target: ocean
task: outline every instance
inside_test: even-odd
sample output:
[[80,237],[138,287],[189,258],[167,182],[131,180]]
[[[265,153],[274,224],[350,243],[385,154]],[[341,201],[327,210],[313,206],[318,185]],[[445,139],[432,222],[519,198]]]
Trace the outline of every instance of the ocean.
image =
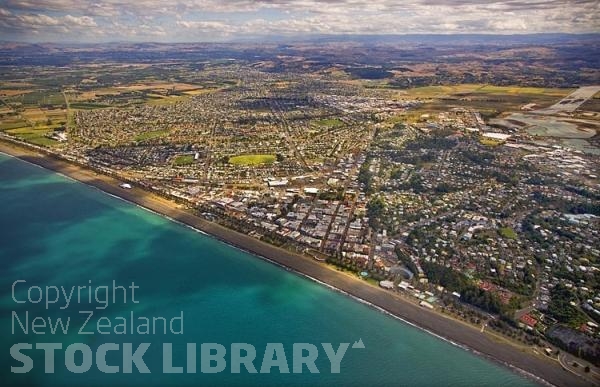
[[[245,385],[446,386],[532,386],[532,382],[507,369],[409,325],[315,282],[100,191],[38,167],[0,154],[0,357],[2,385],[60,386]],[[243,364],[239,373],[233,373],[232,343],[251,344],[257,353],[251,364],[258,372],[250,374]],[[150,373],[140,373],[134,362],[131,373],[127,373],[127,346],[133,350],[147,346],[142,360]],[[329,343],[336,352],[342,343],[350,344],[340,363],[339,373],[334,373],[323,343]],[[53,373],[46,373],[48,359],[39,343],[52,343],[61,348],[54,350]],[[316,354],[314,374],[305,364],[296,374],[295,359]],[[170,343],[172,367],[183,373],[165,373],[165,343]],[[11,369],[24,371],[27,361],[31,364],[27,373],[13,373]],[[11,352],[16,343],[23,343],[22,348],[19,353]],[[305,350],[294,352],[295,344],[304,343]],[[360,340],[365,348],[352,348]],[[245,356],[251,353],[241,349],[239,356]],[[191,343],[197,344],[195,350],[188,351]],[[106,365],[115,373],[106,373]],[[214,349],[203,353],[203,347]],[[55,325],[59,317],[63,325]],[[74,290],[67,305],[67,297]]]

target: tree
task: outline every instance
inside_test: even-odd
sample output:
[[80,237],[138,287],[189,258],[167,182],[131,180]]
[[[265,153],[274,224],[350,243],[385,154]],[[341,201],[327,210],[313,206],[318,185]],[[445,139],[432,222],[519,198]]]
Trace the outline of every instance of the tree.
[[585,315],[574,306],[570,302],[577,302],[577,299],[573,292],[563,285],[558,283],[551,291],[551,300],[548,306],[548,312],[561,323],[565,323],[573,326],[577,326],[586,321]]
[[367,215],[369,218],[369,225],[374,229],[379,229],[379,224],[380,218],[385,208],[385,202],[383,198],[379,196],[375,196],[377,197],[372,198],[367,205]]

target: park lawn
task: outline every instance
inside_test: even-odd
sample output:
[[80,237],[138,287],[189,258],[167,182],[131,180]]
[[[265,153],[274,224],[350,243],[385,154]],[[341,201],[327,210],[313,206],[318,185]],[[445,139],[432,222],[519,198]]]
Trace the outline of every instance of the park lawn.
[[274,163],[276,159],[276,156],[271,154],[250,154],[246,155],[242,155],[234,156],[229,158],[229,163],[235,165],[251,165],[270,164]]
[[515,231],[512,228],[508,227],[503,227],[499,229],[499,232],[501,236],[507,239],[516,239],[517,235]]
[[169,130],[156,130],[152,131],[149,131],[140,133],[135,137],[135,141],[143,141],[157,138],[162,137],[168,134]]
[[193,163],[194,161],[194,156],[192,155],[177,155],[173,160],[173,165],[178,166],[188,165]]
[[326,119],[322,119],[314,121],[315,125],[322,126],[332,128],[343,126],[344,122],[337,118],[328,118]]
[[480,140],[479,140],[482,145],[493,147],[497,146],[503,143],[504,142],[500,140],[490,139],[492,138],[481,137]]

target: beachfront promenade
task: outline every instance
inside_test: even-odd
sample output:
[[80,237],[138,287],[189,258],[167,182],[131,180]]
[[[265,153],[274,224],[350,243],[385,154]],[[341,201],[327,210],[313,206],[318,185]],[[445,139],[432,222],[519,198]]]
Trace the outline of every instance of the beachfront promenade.
[[562,369],[557,361],[543,356],[536,356],[529,352],[525,352],[509,344],[495,340],[492,336],[482,332],[478,329],[456,321],[437,312],[422,308],[393,293],[373,286],[359,279],[347,275],[307,257],[272,246],[247,235],[236,232],[200,218],[171,201],[139,188],[123,189],[119,187],[120,181],[67,162],[13,144],[0,141],[0,151],[60,173],[173,219],[203,231],[219,239],[322,282],[374,305],[394,315],[444,338],[468,347],[499,362],[510,365],[542,378],[552,384],[559,386],[585,386],[589,383]]

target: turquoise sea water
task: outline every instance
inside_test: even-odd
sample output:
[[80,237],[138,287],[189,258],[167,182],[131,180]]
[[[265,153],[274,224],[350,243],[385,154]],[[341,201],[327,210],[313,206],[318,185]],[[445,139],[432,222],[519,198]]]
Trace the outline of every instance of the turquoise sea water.
[[[532,385],[529,381],[505,369],[318,284],[92,188],[18,160],[0,154],[0,357],[2,385],[114,385],[313,385],[518,386]],[[134,366],[133,374],[108,374],[100,372],[94,363],[88,372],[74,374],[65,367],[65,348],[72,343],[85,343],[94,351],[104,343],[132,343],[134,349],[141,343],[151,343],[143,358],[151,374],[139,374]],[[248,374],[242,365],[240,374],[230,372],[230,343],[250,343],[256,347],[257,357],[253,363],[259,372],[267,343],[283,343],[290,373],[292,369],[292,343],[310,343],[317,346],[319,354],[316,364],[320,374],[310,374],[305,366],[302,374],[282,374],[274,367],[269,374]],[[136,284],[134,305],[129,292],[126,304],[120,291],[114,305],[111,292],[107,309],[93,309],[103,303],[89,303],[85,291],[79,304],[74,299],[66,309],[64,297],[47,309],[44,302],[18,304],[13,300],[11,286],[17,280],[27,281],[16,285],[16,300],[26,300],[30,286],[63,286],[68,290],[73,286],[92,286]],[[99,334],[85,335],[77,333],[88,315],[79,312],[88,310],[95,312],[86,326],[95,331],[98,319],[104,316],[116,326],[118,316],[129,317],[165,317],[167,321],[183,312],[183,335]],[[63,349],[55,351],[55,373],[45,374],[43,350],[23,350],[33,361],[33,370],[24,374],[11,374],[10,367],[23,365],[10,356],[10,347],[16,343],[61,343]],[[30,323],[35,316],[46,319],[71,318],[68,333],[36,335],[30,330],[26,335],[13,317],[13,311],[23,322],[27,311]],[[222,373],[200,374],[200,343],[218,343],[225,346],[227,367]],[[197,343],[197,374],[163,374],[163,343],[173,343],[173,364],[186,366],[186,343]],[[331,374],[329,361],[320,343],[332,343],[335,350],[340,343],[352,343],[361,339],[366,349],[349,349],[341,362],[341,373]],[[122,365],[123,351],[109,351],[105,361],[109,365]],[[75,363],[80,364],[83,355],[76,353]],[[34,301],[39,297],[34,287],[31,295]]]

